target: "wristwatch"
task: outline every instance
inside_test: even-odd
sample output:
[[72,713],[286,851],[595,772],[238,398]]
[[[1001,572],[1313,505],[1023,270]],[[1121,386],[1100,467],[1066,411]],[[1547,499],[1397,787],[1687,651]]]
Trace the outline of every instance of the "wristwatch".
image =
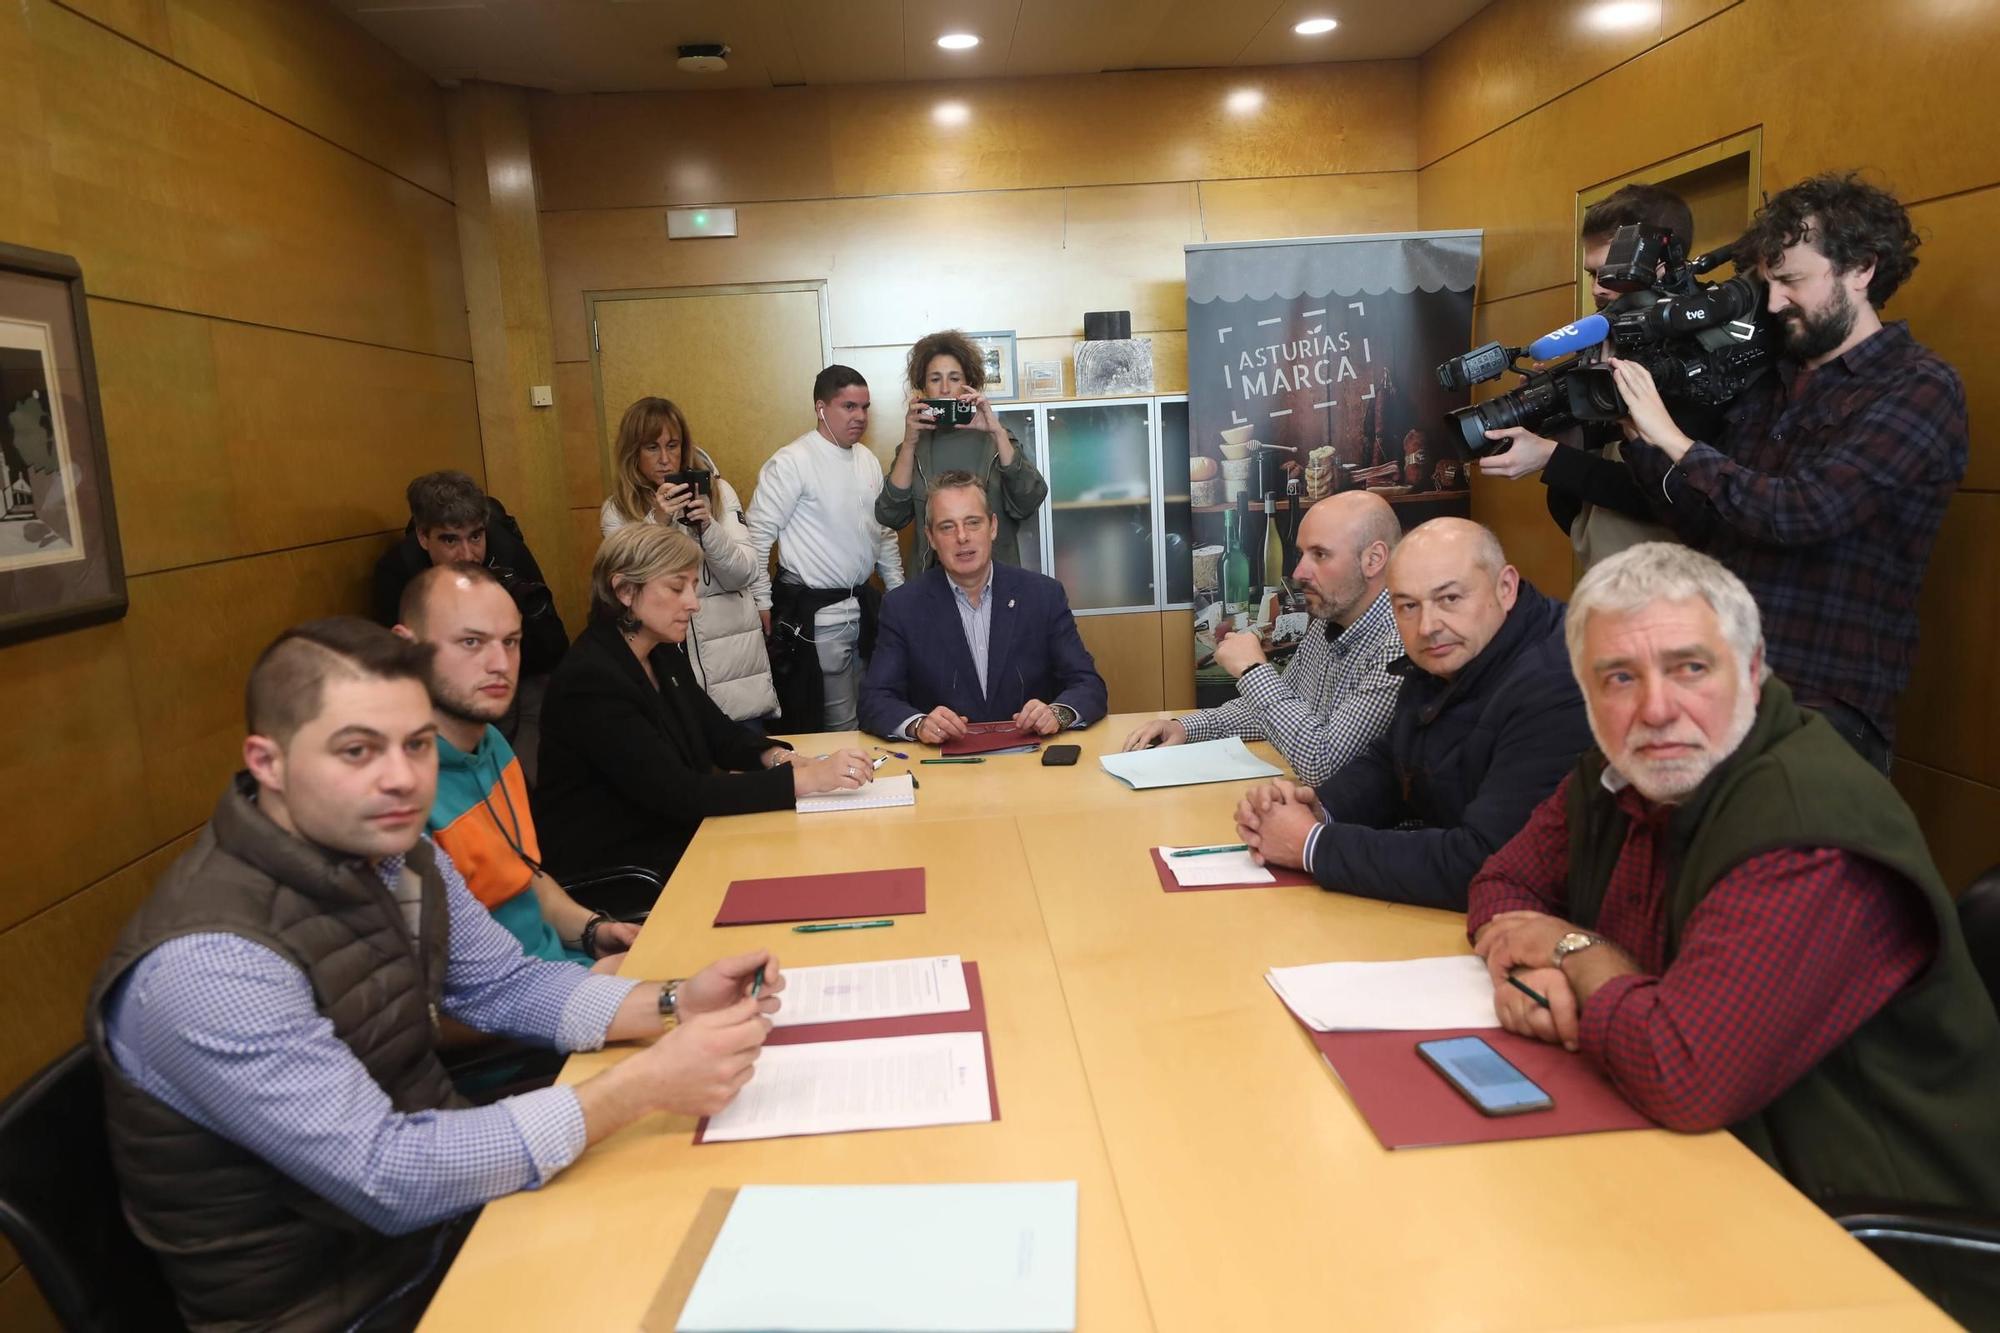
[[1568,956],[1589,948],[1601,942],[1601,938],[1591,934],[1573,931],[1566,934],[1557,941],[1552,950],[1552,962],[1554,967],[1560,971],[1565,960]]
[[680,1014],[678,1008],[678,993],[684,979],[672,979],[664,982],[659,992],[658,1005],[663,1031],[671,1031],[680,1024]]

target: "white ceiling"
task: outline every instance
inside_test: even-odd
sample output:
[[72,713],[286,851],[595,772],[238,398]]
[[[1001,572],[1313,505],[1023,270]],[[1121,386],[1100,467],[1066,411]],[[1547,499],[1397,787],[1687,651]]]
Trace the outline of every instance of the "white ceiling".
[[[328,0],[390,47],[439,80],[481,79],[565,92],[716,89],[1068,74],[1134,69],[1251,66],[1416,57],[1490,0]],[[683,73],[674,65],[677,44],[720,41],[731,46],[728,71],[706,76]],[[947,52],[934,45],[938,36],[955,30],[976,33],[983,41],[971,51]],[[1335,32],[1311,39],[1294,34],[1292,24],[1317,15],[1339,19]]]

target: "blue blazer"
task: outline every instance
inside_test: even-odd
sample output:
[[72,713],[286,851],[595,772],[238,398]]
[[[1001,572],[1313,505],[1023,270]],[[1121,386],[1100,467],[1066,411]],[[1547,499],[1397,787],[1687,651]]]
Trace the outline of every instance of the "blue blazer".
[[859,712],[863,729],[887,738],[910,717],[945,705],[974,722],[1010,719],[1031,698],[1072,708],[1083,725],[1107,713],[1107,689],[1080,637],[1062,585],[1050,577],[995,562],[991,587],[992,611],[986,692],[983,696],[950,582],[943,568],[936,565],[883,597],[875,646],[862,687]]

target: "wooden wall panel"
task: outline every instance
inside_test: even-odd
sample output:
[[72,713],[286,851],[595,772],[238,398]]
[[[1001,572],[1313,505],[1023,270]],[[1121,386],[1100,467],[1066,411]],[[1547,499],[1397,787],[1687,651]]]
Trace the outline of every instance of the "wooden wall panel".
[[196,839],[192,832],[156,849],[0,936],[0,975],[7,978],[9,1021],[0,1031],[0,1086],[13,1087],[84,1038],[85,1001],[96,972],[129,915],[145,897],[155,879]]
[[2000,327],[2000,275],[1987,252],[1989,239],[2000,232],[2000,185],[1915,206],[1910,212],[1923,240],[1916,272],[1885,308],[1885,318],[1907,320],[1918,337],[1957,369],[1965,384],[1971,428],[1969,465],[1963,484],[1966,489],[2000,490],[2000,387],[2000,364],[1996,364],[1994,330]]
[[35,45],[25,67],[41,88],[42,153],[27,168],[53,192],[53,214],[15,227],[1,204],[11,241],[78,255],[94,294],[462,358],[469,353],[452,204],[46,0],[29,0],[27,26]]
[[1898,757],[1894,765],[1894,782],[1924,828],[1931,853],[1945,882],[1954,894],[1961,892],[1974,878],[2000,863],[2000,843],[1993,832],[2000,827],[2000,788],[1971,780]]
[[451,197],[451,181],[445,152],[442,100],[434,82],[329,6],[312,0],[60,0],[65,5],[238,94],[447,199]]
[[1189,610],[1163,612],[1160,616],[1164,708],[1179,711],[1192,711],[1196,704],[1195,668],[1193,650],[1193,612]]
[[1359,174],[1203,181],[1199,186],[1201,240],[1215,242],[1283,237],[1373,233],[1410,229],[1417,214],[1419,177],[1414,171]]
[[1117,615],[1079,616],[1077,620],[1080,635],[1108,689],[1109,712],[1154,712],[1165,707],[1162,612],[1141,612]]
[[[2000,696],[1995,693],[1991,665],[2000,654],[2000,603],[1993,591],[2000,586],[2000,493],[1962,491],[1952,502],[1932,557],[1920,604],[1922,634],[1916,665],[1898,715],[1897,752],[1918,762],[2000,788]],[[2000,861],[2000,829],[1994,829],[1995,853]]]
[[[1936,51],[1950,49],[1966,69],[2000,65],[2000,6],[1970,5],[1907,9],[1854,0],[1747,0],[1617,68],[1423,169],[1419,203],[1425,227],[1484,226],[1489,237],[1483,295],[1492,298],[1569,280],[1575,191],[1761,124],[1764,131],[1764,187],[1773,190],[1820,169],[1862,165],[1884,174],[1905,200],[1918,201],[1992,184],[1994,159],[1983,134],[1940,134],[1939,125],[1989,123],[2000,110],[2000,84],[1935,77]],[[1840,70],[1844,104],[1871,107],[1869,116],[1838,115],[1827,97],[1827,70]],[[1484,58],[1498,65],[1520,55],[1511,47],[1487,50]],[[1508,0],[1491,13],[1537,7]],[[1774,70],[1770,53],[1783,50],[1786,62]]]
[[[1050,78],[713,93],[537,96],[535,152],[547,210],[568,210],[854,196],[1404,170],[1415,165],[1416,68],[1410,61],[1244,70],[1180,70]],[[1240,116],[1225,109],[1228,94],[1248,86],[1264,94],[1260,110]],[[938,125],[933,112],[947,102],[964,107],[963,125]]]
[[98,878],[159,844],[146,814],[147,798],[125,627],[114,623],[0,649],[0,696],[7,700],[10,742],[0,750],[0,790],[6,794],[5,849],[0,858],[0,932],[40,910],[61,893]]
[[[554,396],[563,455],[568,507],[591,507],[601,504],[610,487],[610,456],[607,448],[602,450],[591,369],[585,361],[555,364]],[[615,432],[623,406],[612,407],[604,431],[606,438]]]
[[107,435],[113,441],[128,573],[138,573],[398,528],[407,518],[400,479],[447,467],[483,475],[471,370],[461,361],[210,319],[153,308],[95,300],[91,309]]
[[134,664],[134,697],[144,752],[149,796],[146,805],[156,844],[205,821],[227,775],[239,768],[243,734],[242,685],[257,654],[284,627],[318,616],[365,613],[369,575],[391,538],[382,534],[143,576],[129,582],[131,604],[124,628]]

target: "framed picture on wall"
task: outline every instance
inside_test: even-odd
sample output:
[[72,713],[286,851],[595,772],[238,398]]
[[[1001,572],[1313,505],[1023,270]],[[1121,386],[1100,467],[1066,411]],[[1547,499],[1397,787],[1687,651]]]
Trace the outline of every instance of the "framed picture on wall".
[[123,616],[128,604],[80,266],[68,256],[0,244],[0,645]]
[[1016,335],[1014,331],[968,332],[967,337],[981,351],[984,361],[984,392],[990,401],[1013,400],[1019,396],[1016,353]]

